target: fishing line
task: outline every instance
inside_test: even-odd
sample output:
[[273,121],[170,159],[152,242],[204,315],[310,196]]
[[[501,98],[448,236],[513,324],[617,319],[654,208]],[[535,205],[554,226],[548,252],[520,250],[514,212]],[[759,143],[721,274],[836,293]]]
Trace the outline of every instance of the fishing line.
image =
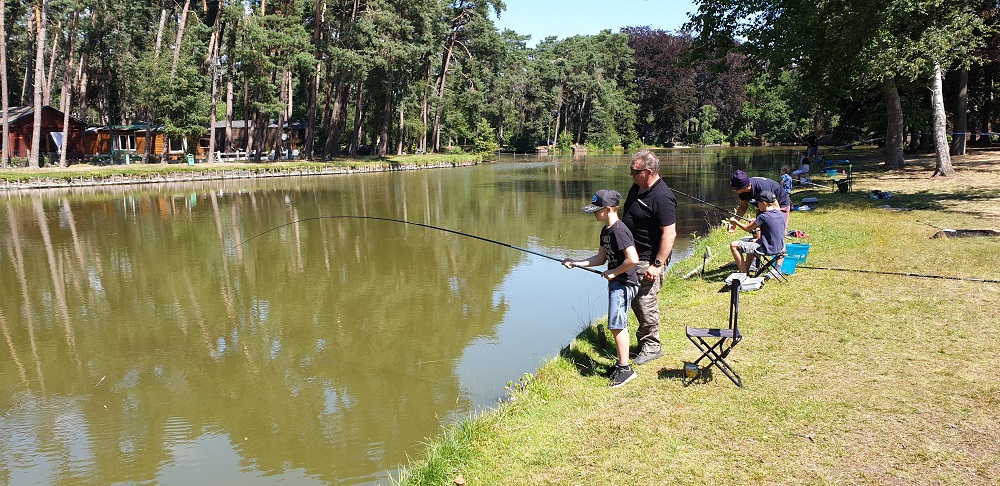
[[889,275],[913,277],[930,278],[953,280],[967,281],[985,283],[1000,283],[1000,280],[990,279],[984,279],[964,277],[959,277],[935,275],[910,273],[892,272],[885,271],[867,270],[841,268],[823,267],[818,267],[798,265],[796,268],[803,269],[825,270],[850,272],[867,273],[885,275]]
[[[674,192],[682,195],[701,203],[705,204],[725,213],[736,217],[747,222],[752,222],[752,221],[733,212],[701,199],[690,195],[671,187],[670,189]],[[601,164],[594,164],[596,165],[626,174],[626,172],[614,167]]]
[[[320,216],[300,219],[283,224],[267,230],[243,241],[235,246],[239,247],[259,237],[271,232],[292,224],[309,221],[325,219],[359,219],[384,221],[407,224],[451,233],[495,244],[556,261],[562,263],[562,259],[495,240],[458,231],[426,224],[397,219],[379,217],[344,215],[336,215],[334,216]],[[572,268],[579,268],[599,275],[603,275],[601,271],[591,268],[575,266]]]

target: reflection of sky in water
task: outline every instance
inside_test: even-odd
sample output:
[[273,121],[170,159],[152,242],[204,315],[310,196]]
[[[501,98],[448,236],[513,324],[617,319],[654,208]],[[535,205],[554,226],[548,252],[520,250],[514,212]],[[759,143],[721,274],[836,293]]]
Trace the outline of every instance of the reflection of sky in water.
[[[477,408],[488,407],[504,396],[504,386],[509,381],[516,381],[525,373],[534,373],[542,362],[554,356],[592,321],[607,314],[607,282],[596,275],[579,269],[567,270],[558,262],[530,255],[511,272],[494,295],[494,306],[502,302],[508,307],[503,320],[497,327],[494,335],[477,339],[470,343],[457,363],[456,370],[465,392]],[[554,256],[562,256],[563,249],[539,251]]]

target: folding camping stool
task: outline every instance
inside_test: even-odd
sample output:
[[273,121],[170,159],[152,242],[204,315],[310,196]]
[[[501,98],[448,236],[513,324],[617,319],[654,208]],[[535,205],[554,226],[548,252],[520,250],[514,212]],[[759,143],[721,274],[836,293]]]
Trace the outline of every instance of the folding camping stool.
[[[682,382],[686,387],[695,380],[702,371],[715,366],[735,384],[742,389],[742,382],[741,378],[726,360],[730,352],[740,341],[742,337],[738,324],[739,301],[742,283],[738,280],[734,280],[730,285],[730,308],[728,328],[693,328],[689,326],[685,329],[688,338],[702,353],[698,359],[691,363],[697,371],[691,376],[687,376],[687,366],[685,366],[685,374],[682,378]],[[697,368],[699,364],[704,359],[709,360],[703,369]]]
[[781,282],[787,282],[787,278],[781,273],[778,263],[784,258],[787,257],[787,252],[783,249],[780,253],[769,255],[759,253],[755,253],[755,255],[759,261],[757,264],[757,270],[749,275],[751,277],[758,277],[764,275],[768,275],[773,276]]

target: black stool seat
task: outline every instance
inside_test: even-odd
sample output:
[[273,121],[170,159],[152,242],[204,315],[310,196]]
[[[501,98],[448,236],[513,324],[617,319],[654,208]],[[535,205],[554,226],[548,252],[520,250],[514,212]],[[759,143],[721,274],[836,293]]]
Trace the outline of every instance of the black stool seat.
[[[741,280],[733,280],[730,285],[730,314],[727,328],[698,328],[686,326],[686,334],[688,338],[702,353],[693,363],[696,367],[704,360],[709,361],[703,369],[707,369],[715,366],[735,384],[742,389],[742,380],[739,375],[726,360],[731,351],[743,338],[738,326],[738,313],[741,284]],[[691,376],[687,376],[685,366],[685,376],[681,379],[685,387],[691,384],[701,373],[702,368],[698,368],[698,372]]]

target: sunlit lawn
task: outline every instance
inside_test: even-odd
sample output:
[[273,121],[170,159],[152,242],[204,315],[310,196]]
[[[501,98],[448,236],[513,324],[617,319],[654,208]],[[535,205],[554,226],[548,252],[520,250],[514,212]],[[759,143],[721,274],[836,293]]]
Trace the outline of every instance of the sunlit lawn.
[[[742,294],[740,324],[745,337],[728,358],[742,376],[746,388],[740,389],[716,371],[713,380],[684,387],[679,378],[683,361],[698,357],[697,349],[684,337],[684,325],[725,326],[730,295],[719,292],[732,260],[726,247],[732,236],[719,231],[700,241],[714,250],[704,278],[679,279],[702,260],[681,262],[672,269],[673,280],[664,287],[664,357],[638,369],[639,377],[622,388],[609,390],[604,375],[614,356],[606,335],[593,326],[516,390],[498,411],[447,429],[403,477],[404,484],[450,484],[459,474],[470,484],[828,484],[993,484],[1000,475],[1000,424],[995,420],[1000,401],[1000,385],[995,381],[1000,335],[997,313],[999,283],[800,268],[783,284],[771,281],[762,290]],[[815,195],[820,201],[815,211],[793,213],[791,228],[808,232],[811,249],[805,266],[1000,280],[1000,238],[930,238],[939,228],[1000,230],[1000,212],[995,205],[1000,184],[1000,156],[986,153],[956,159],[957,177],[928,179],[934,161],[924,158],[904,171],[885,173],[860,163],[854,194],[837,194],[824,190],[796,193],[793,199]],[[872,200],[865,196],[871,189],[894,191],[891,199]]]

